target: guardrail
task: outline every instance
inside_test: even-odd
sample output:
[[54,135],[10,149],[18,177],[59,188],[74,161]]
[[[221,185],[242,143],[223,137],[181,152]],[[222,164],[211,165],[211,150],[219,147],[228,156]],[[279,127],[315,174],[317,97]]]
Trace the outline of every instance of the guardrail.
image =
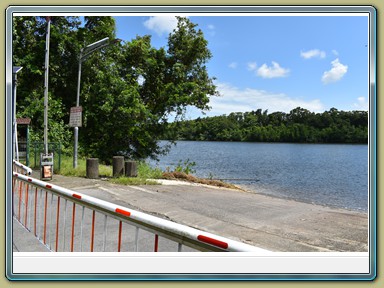
[[13,171],[26,175],[31,175],[32,173],[32,169],[15,160],[13,160]]
[[[269,251],[237,241],[216,235],[163,219],[86,195],[58,186],[47,183],[13,171],[13,192],[14,217],[52,251],[69,252],[118,251],[143,251],[156,252],[160,251],[160,238],[178,244],[170,247],[179,252],[183,251],[185,246],[201,251],[213,251],[254,252],[265,253]],[[81,207],[81,217],[76,216],[77,207]],[[68,214],[68,207],[71,204],[72,208]],[[124,227],[125,237],[123,237],[123,225]],[[94,232],[97,226],[98,233]],[[141,242],[146,242],[144,246]],[[85,234],[89,234],[87,238]]]

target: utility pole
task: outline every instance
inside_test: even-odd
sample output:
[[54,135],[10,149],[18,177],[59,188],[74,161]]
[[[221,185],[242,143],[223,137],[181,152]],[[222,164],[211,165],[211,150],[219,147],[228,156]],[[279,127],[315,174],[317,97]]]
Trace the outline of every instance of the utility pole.
[[13,97],[12,96],[13,110],[13,138],[12,136],[13,142],[13,158],[17,161],[19,161],[18,139],[17,134],[17,130],[16,111],[16,97],[17,77],[17,73],[20,72],[23,67],[22,67],[17,66],[13,67],[13,79],[12,83],[13,87],[12,93]]
[[49,17],[46,17],[47,25],[46,41],[45,58],[45,70],[44,91],[44,154],[48,154],[48,86],[49,64],[49,57],[50,35],[50,29],[51,17],[47,16]]
[[[81,67],[83,61],[84,61],[94,52],[110,45],[115,44],[121,41],[121,39],[115,39],[111,41],[108,36],[87,46],[80,51],[79,59],[78,74],[78,79],[76,99],[76,107],[72,107],[76,112],[81,114],[82,108],[80,105],[80,96],[81,74]],[[70,126],[74,128],[74,145],[73,164],[73,168],[77,168],[78,156],[78,138],[79,126],[77,122],[72,123],[70,122]],[[81,122],[81,115],[80,119]]]
[[47,16],[46,18],[47,24],[46,42],[45,57],[45,67],[44,90],[44,153],[40,154],[41,168],[41,180],[51,180],[53,173],[53,153],[49,154],[48,147],[48,85],[49,63],[49,57],[50,35],[50,29],[51,17]]

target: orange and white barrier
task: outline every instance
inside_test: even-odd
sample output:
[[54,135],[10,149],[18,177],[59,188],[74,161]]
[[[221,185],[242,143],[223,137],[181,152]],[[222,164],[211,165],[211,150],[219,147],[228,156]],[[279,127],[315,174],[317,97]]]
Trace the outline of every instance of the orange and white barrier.
[[31,175],[32,173],[32,169],[15,160],[13,160],[13,171],[26,175]]
[[[52,251],[66,251],[66,246],[69,242],[69,251],[84,250],[84,243],[89,241],[89,251],[93,253],[95,245],[95,235],[102,239],[102,251],[105,251],[107,245],[111,246],[107,239],[111,238],[107,230],[107,219],[113,219],[118,222],[117,243],[116,249],[119,253],[122,249],[122,237],[123,223],[136,227],[135,232],[135,251],[139,251],[139,230],[142,229],[154,234],[153,252],[159,251],[159,236],[163,237],[178,243],[177,251],[182,251],[183,245],[202,251],[260,252],[265,253],[269,251],[237,241],[186,226],[118,205],[55,185],[47,183],[19,173],[13,172],[13,188],[14,204],[15,217]],[[95,223],[96,213],[104,216],[103,231],[102,238],[99,233],[95,234]],[[84,219],[84,211],[86,207],[92,212],[87,223]],[[85,241],[84,236],[85,225],[90,225],[89,239]],[[81,219],[77,218],[76,209],[79,205],[81,209]],[[68,216],[68,201],[72,206],[71,212]],[[75,237],[76,232],[80,227],[80,237]],[[69,233],[70,240],[65,239]],[[61,205],[64,198],[64,209]],[[70,233],[66,232],[70,226]],[[68,220],[71,220],[68,228]]]

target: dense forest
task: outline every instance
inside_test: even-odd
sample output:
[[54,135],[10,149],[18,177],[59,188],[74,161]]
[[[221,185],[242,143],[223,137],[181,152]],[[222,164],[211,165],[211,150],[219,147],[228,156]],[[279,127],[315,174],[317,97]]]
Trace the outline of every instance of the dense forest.
[[368,111],[340,111],[334,108],[322,113],[315,113],[299,107],[297,107],[288,113],[278,112],[268,113],[268,110],[263,111],[260,109],[254,111],[242,113],[238,112],[220,116],[202,118],[198,118],[194,120],[183,121],[170,123],[164,136],[165,139],[214,141],[237,141],[260,142],[284,142],[307,143],[368,143]]

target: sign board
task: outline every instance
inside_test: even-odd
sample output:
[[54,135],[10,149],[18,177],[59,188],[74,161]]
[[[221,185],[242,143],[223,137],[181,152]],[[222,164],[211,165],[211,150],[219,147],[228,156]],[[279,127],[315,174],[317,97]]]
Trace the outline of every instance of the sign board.
[[82,125],[82,107],[80,106],[76,106],[78,107],[71,107],[70,114],[69,126],[72,127],[81,127]]
[[29,118],[17,118],[16,121],[17,124],[20,125],[30,125],[31,119]]

